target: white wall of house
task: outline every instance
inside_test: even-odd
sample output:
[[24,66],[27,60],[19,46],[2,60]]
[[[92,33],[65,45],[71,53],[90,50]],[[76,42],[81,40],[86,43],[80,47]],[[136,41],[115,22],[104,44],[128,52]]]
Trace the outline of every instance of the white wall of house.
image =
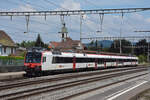
[[7,56],[11,54],[15,54],[16,50],[15,48],[9,47],[0,47],[0,55],[3,56]]

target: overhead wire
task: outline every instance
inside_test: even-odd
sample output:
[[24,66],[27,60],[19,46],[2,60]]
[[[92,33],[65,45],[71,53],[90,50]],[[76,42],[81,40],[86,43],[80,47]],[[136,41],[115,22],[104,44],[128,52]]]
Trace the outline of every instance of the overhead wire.
[[[57,7],[61,8],[65,10],[70,10],[67,8],[65,8],[53,2],[48,0],[43,0],[46,2]],[[91,28],[90,29],[88,25],[86,25],[90,30]],[[90,20],[89,18],[88,20]],[[87,24],[88,24],[88,23],[87,22]]]
[[[50,24],[39,22],[41,21],[34,20],[30,18],[30,21],[33,22],[39,23],[47,26]],[[29,4],[33,6],[34,6],[34,5],[28,2],[24,2],[25,4]],[[16,4],[20,4],[18,3],[17,3],[13,1],[13,3],[11,0],[11,3]],[[39,7],[44,8],[42,6]],[[10,0],[6,0],[8,1]]]
[[[27,3],[33,6],[35,5],[35,4],[30,3],[26,1],[23,3]],[[43,8],[44,10],[43,6],[39,5],[36,4],[36,7],[37,5],[39,8]],[[46,23],[45,23],[45,25],[50,25]],[[37,20],[36,22],[38,22]],[[40,21],[39,23],[41,23]],[[43,23],[42,22],[42,24],[43,24]],[[55,22],[55,24],[56,24],[56,23]],[[57,26],[56,25],[56,27],[57,27]]]
[[[102,33],[102,28],[103,30],[102,25],[103,27],[104,14],[102,13],[103,14],[99,14],[99,18],[100,22],[99,26],[99,30],[96,31],[97,33],[100,32]],[[85,2],[86,2],[93,6],[93,7],[98,6],[96,4],[88,0],[85,0]],[[95,23],[97,22],[92,21]],[[91,17],[93,18],[92,15]]]
[[92,5],[93,5],[94,8],[96,5],[96,7],[98,6],[94,3],[88,0],[85,0],[86,2]]
[[[43,0],[50,4],[59,7],[66,10],[69,10],[69,9],[67,9],[60,6],[60,5],[57,5],[57,4],[48,0]],[[27,4],[33,5],[32,3],[26,1],[22,1],[25,2]],[[44,9],[44,8],[38,5],[38,7],[40,7]],[[88,26],[88,25],[85,25]],[[89,19],[89,20],[91,20]],[[35,5],[35,4],[34,5]],[[88,24],[88,23],[87,24]]]
[[11,0],[12,1],[8,0],[4,0],[7,1],[13,4],[17,5],[19,4],[15,2]]
[[41,7],[39,8],[45,9],[45,7],[34,3],[34,4],[27,1],[27,0],[23,0],[21,1],[29,5],[31,5],[37,7]]
[[68,9],[63,7],[53,2],[48,0],[43,0],[49,4],[54,5],[54,6],[62,8],[64,10],[70,10]]

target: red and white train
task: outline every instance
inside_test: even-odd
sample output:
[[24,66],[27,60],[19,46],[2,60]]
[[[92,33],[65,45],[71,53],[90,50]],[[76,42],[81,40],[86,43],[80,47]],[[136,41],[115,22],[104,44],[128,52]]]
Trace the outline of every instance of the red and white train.
[[31,52],[27,52],[25,59],[24,65],[25,67],[25,71],[30,75],[39,75],[44,72],[44,73],[52,71],[63,70],[76,70],[81,69],[85,70],[90,68],[93,69],[97,69],[103,67],[107,68],[110,67],[128,66],[134,66],[138,65],[138,58],[133,56],[118,55],[112,54],[114,55],[104,54],[91,54],[79,53],[63,52],[59,52],[45,51],[39,52],[33,51]]

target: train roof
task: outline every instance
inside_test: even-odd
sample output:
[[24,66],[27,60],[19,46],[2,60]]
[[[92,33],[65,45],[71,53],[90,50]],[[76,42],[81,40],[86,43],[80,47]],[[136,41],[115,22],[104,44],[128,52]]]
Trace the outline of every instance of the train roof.
[[95,54],[81,53],[67,52],[63,52],[55,51],[51,52],[53,51],[46,51],[42,53],[45,53],[43,54],[56,56],[67,57],[71,57],[75,56],[75,57],[90,58],[100,58],[115,59],[138,59],[138,58],[134,56],[120,55],[106,54],[107,53],[103,54],[99,53],[101,54]]

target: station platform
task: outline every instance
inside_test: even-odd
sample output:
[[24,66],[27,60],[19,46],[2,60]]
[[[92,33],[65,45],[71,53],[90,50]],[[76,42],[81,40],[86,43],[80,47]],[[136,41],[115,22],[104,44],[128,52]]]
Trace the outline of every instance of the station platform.
[[4,73],[0,73],[0,80],[8,80],[12,79],[21,78],[24,76],[25,72],[26,71],[22,71],[20,72],[12,72]]

